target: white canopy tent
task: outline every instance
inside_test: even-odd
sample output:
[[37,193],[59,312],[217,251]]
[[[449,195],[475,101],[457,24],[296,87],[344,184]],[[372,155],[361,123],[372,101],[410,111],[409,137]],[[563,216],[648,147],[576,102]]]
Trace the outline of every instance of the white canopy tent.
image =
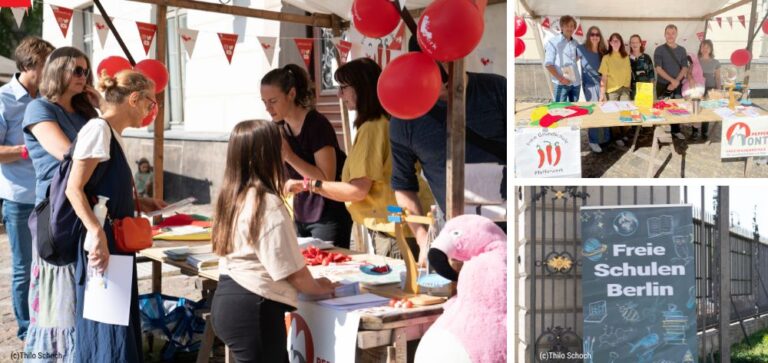
[[[354,0],[335,0],[331,1],[325,0],[284,0],[284,2],[312,13],[317,13],[334,14],[346,20],[350,20],[352,4]],[[433,1],[431,0],[401,0],[401,5],[404,1],[406,7],[410,10],[424,8]]]
[[[551,37],[559,33],[558,21],[561,16],[572,15],[583,30],[584,36],[575,36],[578,42],[583,42],[590,26],[598,26],[606,38],[613,33],[620,33],[627,45],[631,35],[637,34],[646,41],[645,52],[652,56],[657,46],[665,44],[664,31],[667,24],[675,24],[678,29],[677,43],[683,46],[689,54],[696,54],[700,43],[699,37],[707,34],[707,21],[717,15],[734,8],[752,3],[752,0],[744,0],[728,5],[729,0],[702,0],[690,1],[648,0],[643,1],[631,0],[609,0],[599,1],[575,0],[566,2],[555,0],[520,0],[521,5],[535,25],[535,32],[539,53],[543,55],[543,45]],[[546,16],[552,25],[550,29],[542,28],[541,23]],[[756,20],[749,20],[750,26],[754,27]],[[754,7],[752,17],[755,18]],[[748,39],[744,39],[745,47]]]

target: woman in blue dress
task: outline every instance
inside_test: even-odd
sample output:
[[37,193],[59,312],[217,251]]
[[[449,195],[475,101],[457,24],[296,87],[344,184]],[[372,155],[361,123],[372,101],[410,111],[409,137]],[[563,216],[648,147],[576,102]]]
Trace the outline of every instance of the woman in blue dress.
[[[104,93],[103,112],[101,117],[91,119],[79,132],[72,153],[72,166],[67,184],[66,194],[83,227],[81,231],[76,272],[77,309],[76,330],[77,341],[89,343],[79,344],[76,353],[78,362],[143,362],[136,268],[133,262],[129,321],[127,326],[108,324],[83,318],[84,295],[87,282],[86,277],[89,267],[102,273],[107,267],[111,256],[119,255],[135,257],[134,253],[119,250],[116,246],[111,224],[108,220],[102,226],[93,212],[93,200],[98,196],[108,197],[107,208],[109,217],[113,220],[133,216],[137,208],[148,212],[162,207],[162,202],[147,198],[136,198],[130,167],[123,150],[121,132],[128,127],[140,127],[143,119],[157,106],[153,82],[139,72],[125,69],[114,76],[102,75],[97,88]],[[83,243],[87,235],[93,243],[88,252],[84,250]]]
[[[36,205],[44,199],[53,175],[78,132],[90,118],[98,116],[95,108],[99,103],[99,95],[92,86],[93,81],[89,59],[79,50],[72,47],[61,47],[51,53],[44,67],[40,87],[42,97],[32,101],[27,107],[22,125],[26,144],[36,173]],[[33,239],[29,302],[30,324],[25,343],[26,357],[36,356],[41,352],[48,353],[45,357],[26,360],[37,362],[80,362],[75,357],[75,311],[74,260],[58,265],[47,262],[40,258],[36,246],[36,222],[31,219],[29,224]]]
[[[600,83],[601,75],[598,71],[600,66],[603,55],[607,53],[606,43],[600,30],[597,26],[591,26],[587,32],[587,37],[584,43],[579,45],[578,49],[582,62],[582,85],[586,101],[589,102],[598,102],[600,94]],[[610,128],[590,128],[588,131],[589,147],[593,152],[598,153],[602,152],[601,144],[609,143],[611,137]]]

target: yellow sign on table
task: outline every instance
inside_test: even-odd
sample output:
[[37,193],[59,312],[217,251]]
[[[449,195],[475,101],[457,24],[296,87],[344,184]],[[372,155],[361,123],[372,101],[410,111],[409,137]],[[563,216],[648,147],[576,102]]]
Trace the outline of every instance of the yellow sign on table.
[[635,104],[637,108],[645,108],[649,109],[652,108],[654,99],[654,87],[653,83],[647,82],[636,82]]

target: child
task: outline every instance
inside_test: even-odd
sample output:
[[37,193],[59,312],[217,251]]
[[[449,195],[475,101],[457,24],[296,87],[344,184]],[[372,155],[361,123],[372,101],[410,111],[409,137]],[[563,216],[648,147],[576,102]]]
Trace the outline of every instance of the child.
[[138,162],[138,169],[134,176],[137,192],[140,197],[151,197],[153,189],[152,185],[154,174],[153,176],[152,168],[147,158],[141,158]]

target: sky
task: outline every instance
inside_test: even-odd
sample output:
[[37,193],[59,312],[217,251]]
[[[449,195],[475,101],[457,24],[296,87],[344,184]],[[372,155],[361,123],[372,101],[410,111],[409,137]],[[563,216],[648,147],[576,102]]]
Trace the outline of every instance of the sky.
[[[755,186],[750,187],[744,186],[734,186],[729,189],[730,195],[730,208],[734,222],[740,222],[741,227],[751,230],[755,206],[757,206],[757,219],[763,238],[768,238],[768,186],[763,186],[759,187]],[[688,202],[698,208],[701,204],[700,197],[700,187],[688,187]],[[714,213],[712,199],[715,188],[714,186],[707,186],[705,189],[705,207],[707,211]]]

